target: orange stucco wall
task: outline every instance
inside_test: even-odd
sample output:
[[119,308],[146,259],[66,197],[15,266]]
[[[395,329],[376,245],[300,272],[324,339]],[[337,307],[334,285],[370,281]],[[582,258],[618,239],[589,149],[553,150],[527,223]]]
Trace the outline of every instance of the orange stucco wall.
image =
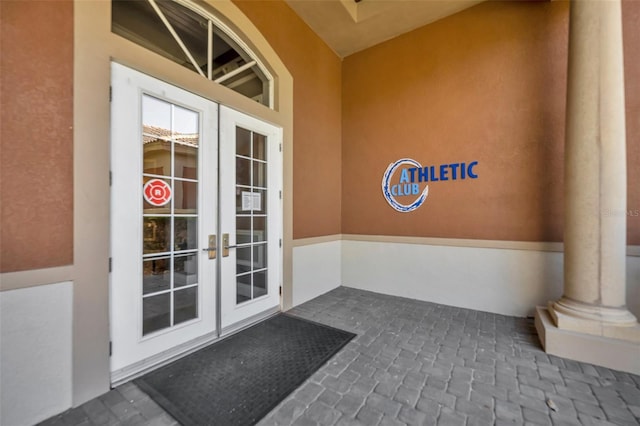
[[627,201],[628,209],[627,222],[628,230],[628,243],[634,245],[640,245],[640,2],[635,0],[624,0],[622,4],[623,22],[623,33],[625,64],[626,123],[627,127],[627,159],[628,181],[628,196]]
[[1,76],[0,80],[1,144],[0,169],[1,200],[0,235],[0,272],[7,272],[67,265],[73,262],[73,142],[72,135],[73,39],[73,5],[71,1],[40,2],[2,0],[0,4]]
[[[569,6],[568,2],[487,2],[346,58],[343,67],[343,233],[528,241],[562,241],[563,217],[563,157]],[[388,164],[405,157],[413,158],[424,166],[477,161],[478,179],[430,182],[428,198],[422,207],[410,213],[398,213],[387,204],[381,192],[381,179]],[[627,80],[635,79],[627,88],[629,165],[629,207],[640,208],[638,194],[640,129],[638,125],[639,81],[638,2],[628,1],[625,5]],[[629,243],[640,244],[639,218],[629,217]],[[399,198],[401,202],[410,203],[416,196]]]
[[[562,180],[568,22],[568,2],[488,2],[354,55],[341,61],[283,1],[236,0],[236,4],[257,26],[284,61],[294,78],[294,238],[346,233],[535,241],[562,241]],[[65,265],[73,263],[73,143],[72,139],[73,5],[71,1],[45,2],[1,1],[1,164],[0,271],[7,272]],[[640,243],[640,176],[640,1],[624,0],[623,9],[628,154],[628,243]],[[381,194],[380,181],[387,164],[407,155],[427,165],[478,160],[478,180],[432,183],[425,206],[410,214],[400,214],[389,208]]]
[[301,238],[341,233],[341,60],[283,1],[255,1],[235,0],[236,4],[251,20],[262,33],[280,57],[291,73],[294,81],[294,100],[293,227],[294,238]]

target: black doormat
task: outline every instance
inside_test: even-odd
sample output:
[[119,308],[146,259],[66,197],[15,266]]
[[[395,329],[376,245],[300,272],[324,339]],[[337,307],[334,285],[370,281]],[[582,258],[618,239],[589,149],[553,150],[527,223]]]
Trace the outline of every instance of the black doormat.
[[184,426],[202,426],[206,425],[243,426],[255,424],[355,336],[351,333],[284,314],[280,314],[141,377],[134,382]]

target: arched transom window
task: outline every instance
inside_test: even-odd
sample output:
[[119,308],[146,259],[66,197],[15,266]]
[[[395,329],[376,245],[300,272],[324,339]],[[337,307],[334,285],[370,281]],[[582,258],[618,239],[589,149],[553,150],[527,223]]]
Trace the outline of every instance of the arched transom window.
[[262,104],[272,108],[272,77],[248,47],[228,28],[213,16],[200,7],[185,0],[112,0],[112,32],[161,55],[196,72],[203,77],[227,87]]

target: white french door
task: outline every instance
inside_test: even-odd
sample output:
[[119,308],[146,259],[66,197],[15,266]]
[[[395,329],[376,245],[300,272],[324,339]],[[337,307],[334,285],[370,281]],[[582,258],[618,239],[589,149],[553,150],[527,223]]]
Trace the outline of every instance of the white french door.
[[280,129],[218,105],[206,99],[115,63],[112,68],[111,141],[111,242],[110,317],[112,348],[111,362],[112,382],[116,383],[216,339],[226,331],[233,330],[279,309],[281,208],[279,196],[281,178]]
[[223,241],[221,264],[221,325],[223,334],[241,326],[270,309],[279,306],[280,300],[279,290],[281,279],[281,234],[282,215],[281,196],[282,180],[281,129],[221,105],[220,110],[220,220],[223,239],[228,235],[228,241]]

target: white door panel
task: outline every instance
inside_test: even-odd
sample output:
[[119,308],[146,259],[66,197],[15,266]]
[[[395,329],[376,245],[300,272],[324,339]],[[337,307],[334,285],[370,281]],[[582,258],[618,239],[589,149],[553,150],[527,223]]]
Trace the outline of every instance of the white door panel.
[[282,257],[281,253],[282,213],[281,199],[282,177],[281,129],[221,105],[220,110],[220,186],[221,190],[220,233],[229,235],[229,245],[228,256],[221,256],[221,328],[223,333],[245,319],[254,317],[268,310],[279,307],[280,301],[279,288],[281,283]]
[[[112,370],[146,368],[146,360],[157,363],[165,352],[216,332],[216,260],[208,260],[208,235],[217,234],[217,104],[117,64],[112,64],[112,83],[111,168],[112,172],[111,205],[111,245],[112,267],[110,296],[111,300]],[[144,193],[144,183],[157,183],[158,187],[147,185],[147,199]]]

